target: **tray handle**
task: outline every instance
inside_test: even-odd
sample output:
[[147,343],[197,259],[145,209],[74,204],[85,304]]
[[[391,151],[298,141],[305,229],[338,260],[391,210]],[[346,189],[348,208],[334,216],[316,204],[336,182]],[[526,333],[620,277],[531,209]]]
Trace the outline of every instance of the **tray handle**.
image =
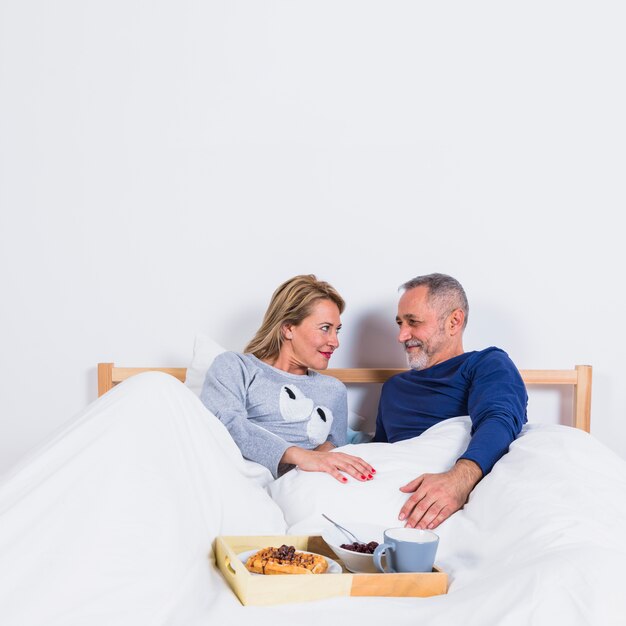
[[224,564],[226,572],[230,575],[235,576],[238,574],[231,564],[231,560],[229,556],[228,555],[224,555]]

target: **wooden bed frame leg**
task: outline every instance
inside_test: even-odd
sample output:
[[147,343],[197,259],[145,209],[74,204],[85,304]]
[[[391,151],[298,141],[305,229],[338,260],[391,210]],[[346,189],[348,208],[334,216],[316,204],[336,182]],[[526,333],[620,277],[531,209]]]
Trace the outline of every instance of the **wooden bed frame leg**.
[[574,426],[590,433],[590,427],[591,393],[592,387],[592,366],[588,365],[577,365],[576,369],[578,376],[577,384],[575,388],[574,405],[574,411],[575,421]]
[[110,390],[113,386],[113,363],[98,363],[98,397],[102,396],[105,393]]

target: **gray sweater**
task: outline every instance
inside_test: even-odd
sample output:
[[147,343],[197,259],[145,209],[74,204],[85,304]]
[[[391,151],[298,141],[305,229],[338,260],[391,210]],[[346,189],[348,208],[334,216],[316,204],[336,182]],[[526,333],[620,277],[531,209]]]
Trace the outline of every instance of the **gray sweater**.
[[311,371],[305,375],[290,374],[266,364],[251,354],[225,352],[217,356],[207,372],[200,397],[205,406],[222,421],[239,447],[244,457],[267,467],[276,478],[285,468],[279,466],[280,460],[287,448],[293,445],[308,449],[313,449],[328,440],[336,446],[345,445],[347,435],[347,388],[337,379]]

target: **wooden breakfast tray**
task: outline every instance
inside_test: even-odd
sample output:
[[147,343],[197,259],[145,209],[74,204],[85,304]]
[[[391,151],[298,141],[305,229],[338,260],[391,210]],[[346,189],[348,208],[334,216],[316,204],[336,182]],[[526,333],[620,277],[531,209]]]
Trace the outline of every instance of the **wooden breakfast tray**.
[[[352,573],[347,571],[340,560],[320,536],[273,535],[269,536],[219,536],[215,539],[214,548],[216,564],[243,605],[268,605],[301,602],[341,596],[369,596],[424,597],[446,594],[448,586],[448,575],[435,566],[430,573],[368,574]],[[318,553],[333,559],[342,566],[342,574],[298,575],[280,575],[264,576],[250,573],[238,557],[240,553],[271,546],[279,548],[282,544],[293,545],[297,549]]]

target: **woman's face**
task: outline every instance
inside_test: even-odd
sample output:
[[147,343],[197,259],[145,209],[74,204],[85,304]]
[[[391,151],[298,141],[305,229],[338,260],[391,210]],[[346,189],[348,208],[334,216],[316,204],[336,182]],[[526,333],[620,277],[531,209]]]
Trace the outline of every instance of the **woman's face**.
[[286,371],[293,373],[305,374],[308,369],[323,370],[327,368],[331,357],[335,349],[339,347],[338,333],[341,327],[340,313],[336,304],[330,300],[324,299],[315,302],[310,314],[298,325],[287,325],[283,326],[284,341],[277,361],[290,367]]

